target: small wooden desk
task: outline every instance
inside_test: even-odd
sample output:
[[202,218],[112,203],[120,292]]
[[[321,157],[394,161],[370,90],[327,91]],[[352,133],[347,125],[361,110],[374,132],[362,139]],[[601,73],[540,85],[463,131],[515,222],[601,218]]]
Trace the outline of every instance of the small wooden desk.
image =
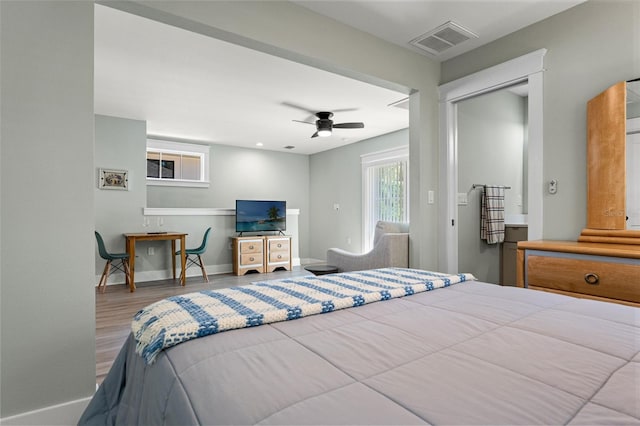
[[[126,239],[126,251],[129,255],[130,280],[129,281],[130,291],[134,292],[136,287],[134,278],[135,268],[135,245],[136,241],[171,240],[171,254],[173,270],[173,279],[176,279],[176,265],[175,260],[176,244],[176,240],[180,239],[180,247],[181,265],[182,271],[185,271],[186,265],[185,245],[186,233],[170,232],[165,232],[163,233],[125,233],[124,235]],[[182,274],[181,285],[184,286],[186,282],[186,274]]]

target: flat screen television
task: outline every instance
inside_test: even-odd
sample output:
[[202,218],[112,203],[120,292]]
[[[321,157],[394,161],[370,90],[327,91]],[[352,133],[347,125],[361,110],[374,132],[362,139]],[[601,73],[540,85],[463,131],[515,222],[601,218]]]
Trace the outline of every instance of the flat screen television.
[[286,230],[286,201],[247,200],[236,200],[236,232],[252,232],[275,231],[282,232]]

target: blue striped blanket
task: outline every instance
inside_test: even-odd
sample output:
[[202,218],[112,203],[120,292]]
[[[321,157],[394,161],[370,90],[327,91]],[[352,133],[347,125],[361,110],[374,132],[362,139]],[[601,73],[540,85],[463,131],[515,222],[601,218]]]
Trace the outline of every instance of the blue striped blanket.
[[450,275],[414,269],[396,268],[385,268],[372,270],[258,282],[247,285],[216,290],[208,290],[170,297],[154,303],[139,311],[133,318],[132,331],[137,343],[136,352],[143,357],[147,364],[151,364],[162,350],[192,339],[229,330],[288,320],[405,296],[475,279],[471,274]]

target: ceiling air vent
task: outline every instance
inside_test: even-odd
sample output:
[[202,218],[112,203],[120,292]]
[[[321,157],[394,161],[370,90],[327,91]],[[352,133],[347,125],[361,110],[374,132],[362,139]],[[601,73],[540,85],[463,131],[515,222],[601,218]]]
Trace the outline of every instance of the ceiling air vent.
[[289,145],[287,146],[285,146],[284,149],[288,149],[288,150],[296,148],[294,147],[296,146]]
[[450,21],[410,41],[410,44],[437,56],[450,48],[473,38],[479,38],[476,34],[451,21]]

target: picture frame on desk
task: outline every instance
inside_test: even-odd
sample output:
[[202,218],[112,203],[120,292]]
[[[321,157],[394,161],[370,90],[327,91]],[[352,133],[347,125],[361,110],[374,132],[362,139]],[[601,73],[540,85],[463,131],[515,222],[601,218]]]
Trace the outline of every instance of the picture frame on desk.
[[107,169],[99,168],[99,180],[98,187],[101,189],[128,190],[128,170]]

